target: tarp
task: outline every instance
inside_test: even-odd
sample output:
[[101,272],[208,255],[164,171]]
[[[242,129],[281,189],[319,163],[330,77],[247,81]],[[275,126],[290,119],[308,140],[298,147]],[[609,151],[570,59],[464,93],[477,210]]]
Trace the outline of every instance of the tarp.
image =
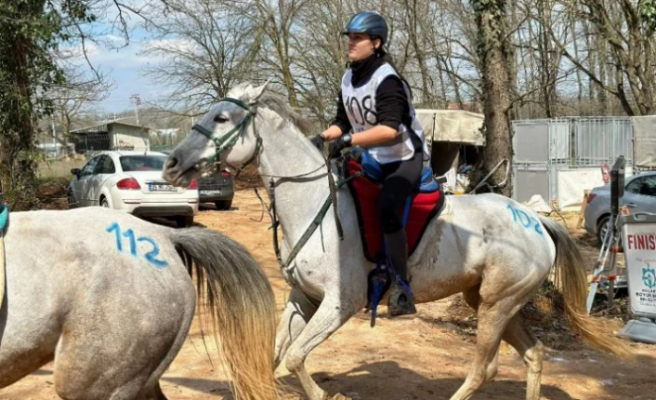
[[[557,170],[558,188],[558,203],[562,211],[574,211],[579,210],[583,199],[585,190],[591,190],[596,187],[605,185],[600,167],[586,168],[566,170]],[[633,170],[630,166],[626,166],[625,171],[626,177],[632,176]]]
[[633,128],[633,136],[634,140],[633,145],[634,155],[634,166],[641,168],[656,168],[656,116],[641,116],[632,118]]
[[481,131],[483,125],[484,117],[482,114],[459,110],[442,110],[416,109],[417,116],[424,130],[424,134],[428,142],[436,141],[451,142],[459,143],[468,145],[485,146],[485,139]]

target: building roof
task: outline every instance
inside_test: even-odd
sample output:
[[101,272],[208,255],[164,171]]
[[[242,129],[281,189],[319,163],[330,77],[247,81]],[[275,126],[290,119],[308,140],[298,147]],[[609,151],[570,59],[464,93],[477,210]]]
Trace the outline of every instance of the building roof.
[[73,130],[69,132],[73,134],[78,133],[88,133],[102,131],[107,131],[110,125],[120,125],[141,128],[148,130],[152,130],[153,129],[146,126],[144,126],[130,123],[121,121],[117,119],[113,120],[103,121],[93,125]]

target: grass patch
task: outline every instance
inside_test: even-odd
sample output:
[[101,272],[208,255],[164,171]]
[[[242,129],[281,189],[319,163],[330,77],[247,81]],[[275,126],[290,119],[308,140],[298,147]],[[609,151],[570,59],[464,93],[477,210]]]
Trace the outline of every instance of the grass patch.
[[86,160],[78,159],[73,159],[69,160],[62,160],[44,161],[39,164],[37,173],[40,180],[67,178],[69,181],[73,177],[70,170],[74,168],[81,168],[86,164]]

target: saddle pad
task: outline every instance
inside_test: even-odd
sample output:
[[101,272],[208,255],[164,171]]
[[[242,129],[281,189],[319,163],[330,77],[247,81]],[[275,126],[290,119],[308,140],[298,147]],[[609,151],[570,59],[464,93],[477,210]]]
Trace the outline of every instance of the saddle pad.
[[[370,262],[377,262],[381,254],[383,234],[378,215],[378,200],[380,193],[380,186],[365,176],[359,176],[350,181],[348,185],[355,202],[365,256]],[[415,251],[429,223],[442,208],[444,201],[444,194],[441,188],[431,193],[413,193],[411,205],[405,229],[407,234],[409,256]],[[346,162],[346,175],[351,176],[362,170],[362,165],[352,158]]]

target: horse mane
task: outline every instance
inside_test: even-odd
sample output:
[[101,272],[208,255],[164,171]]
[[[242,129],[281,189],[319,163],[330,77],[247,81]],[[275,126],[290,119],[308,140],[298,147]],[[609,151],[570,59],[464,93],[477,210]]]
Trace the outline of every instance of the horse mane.
[[265,90],[258,100],[258,104],[266,107],[280,115],[284,119],[295,125],[303,134],[308,135],[312,130],[312,122],[303,117],[289,106],[288,101],[282,96],[269,90]]

